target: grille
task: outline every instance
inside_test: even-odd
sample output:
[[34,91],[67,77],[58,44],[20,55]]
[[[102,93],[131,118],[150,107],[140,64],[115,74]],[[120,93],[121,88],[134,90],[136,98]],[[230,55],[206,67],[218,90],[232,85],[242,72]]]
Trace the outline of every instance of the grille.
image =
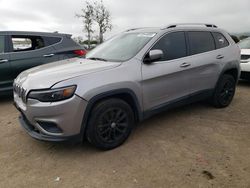
[[245,60],[250,59],[250,55],[241,55],[241,60]]
[[19,98],[21,98],[23,102],[26,102],[26,91],[28,90],[26,90],[22,87],[20,85],[14,84],[13,87],[14,92],[18,95]]

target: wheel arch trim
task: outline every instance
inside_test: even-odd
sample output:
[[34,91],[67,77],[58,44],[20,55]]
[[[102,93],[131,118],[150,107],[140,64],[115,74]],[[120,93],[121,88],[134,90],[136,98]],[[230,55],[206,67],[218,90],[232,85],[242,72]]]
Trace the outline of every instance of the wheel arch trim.
[[129,95],[133,101],[133,102],[135,109],[131,109],[135,112],[136,117],[138,120],[139,121],[143,120],[143,112],[137,97],[136,98],[136,94],[130,89],[126,88],[121,88],[123,89],[117,89],[101,93],[96,95],[89,100],[87,106],[83,115],[83,118],[81,126],[81,134],[83,139],[84,139],[87,126],[87,125],[91,111],[96,103],[100,101],[108,98],[115,97],[119,95]]

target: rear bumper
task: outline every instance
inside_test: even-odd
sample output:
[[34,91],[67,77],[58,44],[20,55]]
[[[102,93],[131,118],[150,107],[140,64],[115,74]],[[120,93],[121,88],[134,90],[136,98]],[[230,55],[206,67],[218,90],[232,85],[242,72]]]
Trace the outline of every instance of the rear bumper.
[[81,136],[80,134],[66,137],[60,136],[56,136],[46,135],[41,132],[37,129],[31,124],[30,123],[22,113],[19,117],[19,121],[21,125],[28,134],[33,138],[38,140],[47,141],[57,142],[72,141],[77,142],[81,141]]

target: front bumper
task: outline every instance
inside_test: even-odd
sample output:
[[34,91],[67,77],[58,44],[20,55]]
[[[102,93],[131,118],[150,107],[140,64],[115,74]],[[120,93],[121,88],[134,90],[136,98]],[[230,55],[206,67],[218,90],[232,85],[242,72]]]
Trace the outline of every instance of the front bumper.
[[242,60],[241,59],[240,68],[241,66],[241,71],[244,72],[250,72],[250,61]]
[[250,61],[248,60],[241,60],[241,65],[240,63],[241,69],[241,73],[240,78],[243,79],[250,80]]
[[31,124],[30,124],[26,118],[22,113],[19,117],[19,121],[21,125],[32,138],[39,140],[45,141],[58,142],[69,141],[73,141],[77,142],[81,140],[81,134],[66,137],[60,136],[54,136],[46,135],[41,132],[37,129]]
[[[81,139],[81,135],[82,122],[87,102],[81,98],[75,95],[71,98],[63,101],[57,102],[48,102],[44,103],[37,100],[32,99],[28,99],[26,103],[23,102],[21,98],[14,93],[14,103],[17,109],[20,111],[21,115],[19,118],[21,124],[28,134],[34,138],[39,140],[50,141],[64,141],[74,139]],[[47,127],[52,125],[57,127],[60,132],[50,131],[54,129],[48,129]],[[44,124],[49,125],[44,128]]]

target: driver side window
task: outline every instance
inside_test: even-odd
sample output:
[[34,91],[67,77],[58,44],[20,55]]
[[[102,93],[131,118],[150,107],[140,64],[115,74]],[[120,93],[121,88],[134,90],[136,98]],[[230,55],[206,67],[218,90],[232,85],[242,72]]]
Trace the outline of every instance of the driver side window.
[[166,61],[181,58],[187,56],[187,50],[186,46],[185,33],[183,32],[175,32],[167,34],[160,39],[153,47],[151,50],[153,50],[158,49],[163,51],[163,58],[159,61]]

